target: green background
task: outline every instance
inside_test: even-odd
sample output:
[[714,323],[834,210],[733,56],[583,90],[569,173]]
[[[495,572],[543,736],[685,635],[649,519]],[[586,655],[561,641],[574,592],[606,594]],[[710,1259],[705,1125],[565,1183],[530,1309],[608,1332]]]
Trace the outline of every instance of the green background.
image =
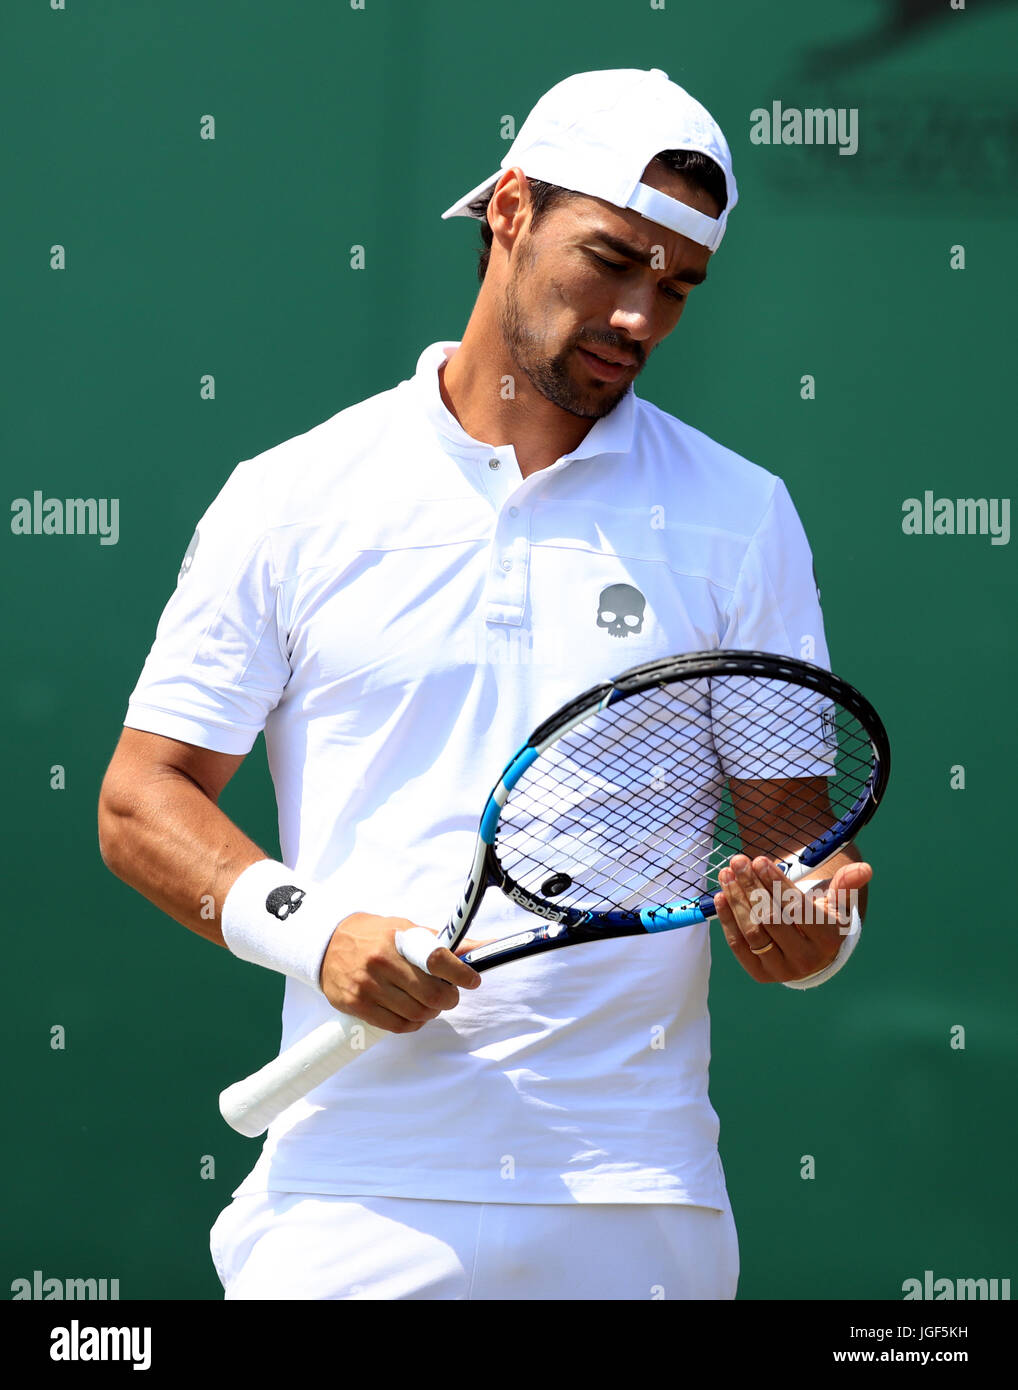
[[[216,1094],[275,1049],[281,981],[188,934],[103,869],[95,831],[96,797],[127,703],[196,521],[236,464],[408,376],[426,343],[460,337],[475,295],[475,225],[438,214],[502,160],[501,117],[523,118],[540,94],[571,71],[659,65],[706,104],[729,136],[741,198],[709,282],[639,381],[639,393],[786,479],[814,547],[834,667],[874,699],[890,731],[895,762],[887,805],[861,841],[877,872],[863,946],[837,982],[805,995],[754,986],[715,937],[712,1091],[742,1250],[741,1299],[900,1298],[907,1277],[1012,1277],[1015,897],[1007,778],[1014,766],[1014,549],[981,536],[903,536],[900,510],[906,496],[1008,497],[1013,467],[1014,229],[1018,103],[1008,66],[1018,40],[1013,4],[735,3],[522,0],[494,8],[461,0],[196,3],[7,0],[3,23],[2,454],[7,497],[119,497],[121,539],[4,535],[0,548],[7,610],[5,1007],[2,1292],[19,1276],[119,1277],[122,1298],[219,1298],[206,1232],[258,1151],[220,1122]],[[750,111],[772,103],[858,107],[860,151],[751,145]],[[260,743],[224,796],[224,809],[275,852],[275,808]],[[215,375],[216,400],[199,398],[202,374]],[[816,400],[800,399],[800,377],[816,376]],[[365,246],[366,270],[349,269],[352,245]],[[948,268],[953,245],[965,246],[966,270]],[[198,138],[204,115],[216,117],[215,141]],[[66,790],[50,790],[53,765],[66,767]],[[66,270],[49,269],[55,244],[66,247]],[[66,1028],[66,1050],[50,1049],[55,1024]],[[951,790],[950,767],[961,764],[967,787]]]

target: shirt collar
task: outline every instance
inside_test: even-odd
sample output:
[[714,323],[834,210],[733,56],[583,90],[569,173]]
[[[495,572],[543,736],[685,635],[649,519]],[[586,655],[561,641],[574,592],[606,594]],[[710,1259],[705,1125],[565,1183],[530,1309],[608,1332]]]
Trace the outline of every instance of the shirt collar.
[[[494,446],[469,436],[444,403],[439,386],[438,373],[440,365],[450,357],[461,344],[453,340],[430,344],[420,355],[413,380],[413,386],[429,422],[441,438],[445,446],[457,452],[474,455],[487,454]],[[631,385],[626,394],[610,414],[596,421],[576,449],[558,461],[563,462],[606,454],[628,453],[632,447],[635,424],[635,392]]]

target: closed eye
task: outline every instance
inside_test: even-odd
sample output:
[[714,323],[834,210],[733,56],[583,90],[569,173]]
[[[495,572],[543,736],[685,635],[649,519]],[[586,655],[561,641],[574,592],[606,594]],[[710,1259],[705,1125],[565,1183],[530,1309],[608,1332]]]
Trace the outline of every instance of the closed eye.
[[[594,259],[602,265],[615,271],[627,271],[630,265],[626,262],[617,262],[604,257],[595,252],[590,252]],[[687,297],[687,293],[666,288],[662,291],[667,297],[677,302],[683,302]]]

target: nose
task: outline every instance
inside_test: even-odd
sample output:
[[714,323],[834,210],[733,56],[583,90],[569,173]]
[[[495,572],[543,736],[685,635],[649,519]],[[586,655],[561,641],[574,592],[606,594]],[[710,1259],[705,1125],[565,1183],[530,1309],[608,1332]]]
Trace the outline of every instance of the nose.
[[633,341],[642,343],[649,339],[652,333],[651,316],[648,307],[637,299],[616,307],[610,319],[610,326],[620,332],[624,333]]

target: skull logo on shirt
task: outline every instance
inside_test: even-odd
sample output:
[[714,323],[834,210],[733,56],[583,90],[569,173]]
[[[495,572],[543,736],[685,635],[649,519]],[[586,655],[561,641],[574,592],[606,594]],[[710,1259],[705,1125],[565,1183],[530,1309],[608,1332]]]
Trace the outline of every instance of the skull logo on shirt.
[[643,625],[646,600],[638,590],[628,584],[617,584],[606,587],[601,593],[598,604],[597,626],[608,631],[611,636],[617,638],[640,633]]

